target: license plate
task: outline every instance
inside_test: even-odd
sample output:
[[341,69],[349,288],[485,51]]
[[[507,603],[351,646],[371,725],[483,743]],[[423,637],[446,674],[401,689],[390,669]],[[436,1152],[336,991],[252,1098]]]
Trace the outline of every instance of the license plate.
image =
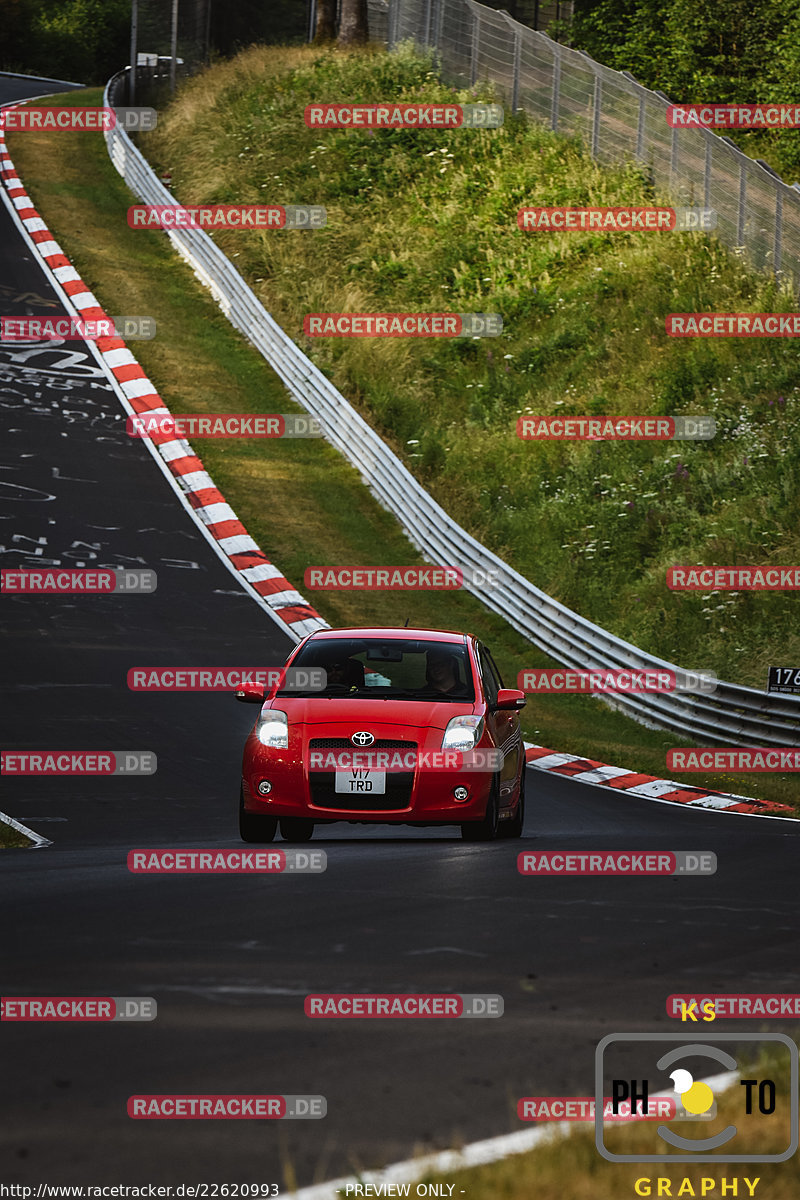
[[348,771],[336,771],[335,776],[335,792],[359,795],[385,795],[385,787],[386,771],[371,771],[364,769],[353,769]]

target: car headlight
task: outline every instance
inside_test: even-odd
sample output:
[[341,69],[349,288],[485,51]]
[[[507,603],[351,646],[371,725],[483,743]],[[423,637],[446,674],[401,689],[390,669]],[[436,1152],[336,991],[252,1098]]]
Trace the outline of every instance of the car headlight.
[[443,736],[442,749],[449,749],[463,751],[469,751],[475,748],[480,741],[484,728],[484,718],[471,715],[463,715],[452,718],[449,722]]
[[261,713],[256,726],[256,736],[262,744],[271,748],[282,749],[288,748],[288,716],[284,711],[271,709]]

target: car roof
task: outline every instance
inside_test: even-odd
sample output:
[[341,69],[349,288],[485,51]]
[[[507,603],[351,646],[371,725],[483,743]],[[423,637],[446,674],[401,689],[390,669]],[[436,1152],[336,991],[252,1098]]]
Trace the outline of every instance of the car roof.
[[343,636],[357,638],[375,638],[379,640],[408,639],[459,644],[472,635],[452,631],[421,629],[410,627],[344,627],[346,628],[329,629],[317,631],[310,636],[309,640],[319,641],[335,639]]

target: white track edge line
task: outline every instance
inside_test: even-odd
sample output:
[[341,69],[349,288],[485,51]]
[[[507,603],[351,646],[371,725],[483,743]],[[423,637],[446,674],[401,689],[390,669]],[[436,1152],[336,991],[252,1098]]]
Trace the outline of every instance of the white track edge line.
[[[527,1152],[544,1143],[566,1139],[575,1128],[580,1129],[595,1123],[591,1121],[564,1121],[537,1125],[532,1129],[525,1129],[468,1144],[458,1151],[444,1151],[392,1164],[383,1169],[369,1171],[302,1188],[287,1194],[287,1200],[339,1200],[345,1187],[357,1184],[383,1184],[414,1183],[427,1174],[451,1172],[500,1161],[513,1155]],[[725,1091],[739,1078],[739,1071],[728,1071],[702,1080],[714,1090]],[[653,1095],[653,1099],[670,1098],[674,1092],[664,1091]]]

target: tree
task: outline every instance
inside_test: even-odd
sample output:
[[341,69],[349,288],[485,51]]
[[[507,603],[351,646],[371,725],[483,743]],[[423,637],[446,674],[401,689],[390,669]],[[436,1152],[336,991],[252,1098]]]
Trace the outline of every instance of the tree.
[[367,0],[342,0],[338,44],[344,46],[367,43],[369,34],[368,25]]

